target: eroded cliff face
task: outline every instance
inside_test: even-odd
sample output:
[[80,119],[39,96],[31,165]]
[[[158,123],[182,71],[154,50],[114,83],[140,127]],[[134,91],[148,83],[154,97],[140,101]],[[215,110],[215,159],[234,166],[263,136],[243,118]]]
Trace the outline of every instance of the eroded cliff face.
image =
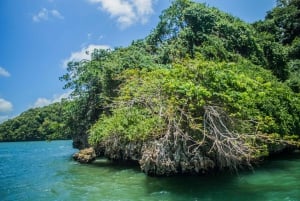
[[[111,160],[122,161],[138,161],[140,165],[141,170],[148,175],[165,176],[179,174],[202,174],[213,170],[220,166],[219,162],[214,153],[209,151],[208,146],[205,145],[201,146],[197,146],[191,141],[181,138],[175,138],[173,135],[168,137],[164,137],[157,139],[144,141],[126,142],[116,137],[112,137],[104,142],[95,147],[95,150],[98,156],[105,157]],[[242,165],[243,160],[239,161]]]
[[195,174],[204,173],[211,170],[215,168],[215,162],[208,157],[206,155],[204,152],[193,150],[188,146],[189,145],[179,141],[175,143],[171,141],[166,141],[161,138],[161,139],[138,142],[123,142],[116,139],[112,139],[108,140],[104,143],[95,147],[96,152],[98,156],[103,156],[111,160],[122,161],[138,161],[140,165],[141,170],[148,175],[153,175],[160,176],[164,175],[185,174]]
[[149,175],[163,175],[186,174],[195,174],[204,173],[213,170],[216,166],[216,162],[209,157],[207,152],[205,152],[205,147],[193,147],[193,144],[185,141],[181,139],[175,141],[174,139],[165,140],[164,138],[160,138],[160,139],[146,143],[144,145],[141,150],[142,155],[139,161],[140,166],[143,172]]
[[[258,160],[271,154],[281,152],[287,150],[293,150],[300,146],[297,136],[285,136],[284,140],[279,134],[264,134],[259,131],[255,132],[243,133],[236,132],[236,125],[233,125],[233,121],[222,111],[218,112],[215,107],[205,107],[205,110],[203,131],[196,132],[190,127],[182,129],[177,125],[185,125],[181,122],[180,124],[175,121],[170,121],[165,130],[159,135],[150,135],[146,138],[132,138],[114,131],[109,135],[96,140],[98,142],[93,144],[94,152],[85,149],[73,157],[80,162],[87,163],[92,162],[96,156],[103,156],[114,161],[138,161],[142,171],[149,175],[199,174],[207,173],[211,171],[236,170],[240,168],[252,168],[252,164]],[[80,149],[89,147],[87,135],[82,135],[74,139],[74,144]]]
[[[257,161],[262,155],[255,157],[253,154],[249,160],[245,158],[229,158],[233,156],[220,155],[213,150],[211,145],[206,144],[198,145],[196,146],[192,141],[171,135],[167,137],[166,136],[156,139],[141,141],[125,141],[115,136],[107,139],[93,148],[81,150],[74,158],[76,160],[83,163],[91,163],[96,157],[104,157],[114,161],[135,161],[139,162],[141,170],[148,175],[159,176],[166,176],[178,174],[204,174],[213,171],[218,170],[220,171],[228,169],[232,169],[232,167],[247,167],[251,168],[251,163]],[[291,151],[299,148],[299,143],[280,139],[272,139],[260,136],[258,142],[263,150],[269,154],[278,153],[287,150]]]

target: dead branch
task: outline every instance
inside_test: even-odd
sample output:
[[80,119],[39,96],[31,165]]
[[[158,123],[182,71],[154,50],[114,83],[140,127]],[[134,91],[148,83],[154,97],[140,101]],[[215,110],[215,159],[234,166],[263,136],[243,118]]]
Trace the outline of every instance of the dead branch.
[[233,122],[232,121],[227,114],[218,107],[210,106],[206,106],[204,115],[203,124],[204,127],[203,132],[204,138],[209,139],[211,146],[208,153],[215,155],[217,163],[220,168],[229,167],[227,168],[237,169],[239,165],[246,164],[250,166],[250,158],[252,151],[250,147],[245,143],[245,136],[234,131],[232,126]]

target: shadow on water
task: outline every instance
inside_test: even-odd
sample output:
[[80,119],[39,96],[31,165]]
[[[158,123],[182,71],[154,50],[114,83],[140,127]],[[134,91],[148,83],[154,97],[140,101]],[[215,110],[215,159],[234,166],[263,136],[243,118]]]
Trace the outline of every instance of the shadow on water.
[[239,188],[237,181],[238,176],[233,174],[214,174],[216,175],[188,176],[176,176],[163,178],[159,178],[147,177],[145,184],[149,194],[154,197],[158,197],[163,194],[167,195],[174,200],[239,200],[243,197],[253,197],[249,200],[253,200],[252,198],[258,196],[258,194],[245,195],[248,192],[243,192],[237,188]]
[[280,155],[274,156],[259,166],[255,167],[254,171],[240,171],[238,174],[234,173],[217,173],[209,175],[191,176],[178,176],[157,178],[155,177],[147,177],[145,181],[145,186],[149,194],[153,197],[159,197],[164,195],[172,198],[169,200],[199,200],[230,201],[241,200],[245,201],[262,200],[300,200],[300,153],[293,153],[286,155]]
[[290,163],[299,162],[300,160],[300,150],[298,151],[297,149],[297,151],[289,153],[284,153],[276,154],[271,156],[263,162],[261,166],[258,166],[258,168],[263,168],[282,169],[289,169],[292,167]]
[[[272,201],[291,200],[300,200],[300,153],[292,153],[294,154],[273,156],[271,159],[256,167],[254,171],[240,171],[238,174],[234,173],[216,173],[208,175],[189,175],[165,177],[150,177],[145,175],[141,172],[137,163],[112,162],[105,159],[97,159],[94,163],[86,165],[82,165],[70,160],[71,165],[68,169],[68,174],[64,175],[65,184],[65,188],[69,188],[70,192],[74,192],[80,196],[85,194],[87,196],[93,195],[102,200],[170,200],[175,201],[179,200],[224,201],[245,201],[268,200]],[[89,195],[85,193],[89,191]]]
[[99,158],[91,164],[90,165],[97,168],[109,168],[115,171],[120,171],[124,170],[129,169],[138,173],[141,172],[139,167],[139,163],[136,161],[111,161],[104,158]]

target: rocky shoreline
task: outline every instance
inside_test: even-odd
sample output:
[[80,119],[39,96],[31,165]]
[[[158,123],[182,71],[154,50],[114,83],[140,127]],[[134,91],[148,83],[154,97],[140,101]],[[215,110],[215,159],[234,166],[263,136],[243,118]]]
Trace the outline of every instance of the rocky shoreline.
[[73,159],[81,163],[87,163],[85,164],[93,162],[96,158],[96,154],[94,148],[90,147],[91,148],[87,148],[80,150],[77,154],[76,152],[73,156]]
[[[104,157],[113,161],[135,161],[139,163],[141,169],[145,174],[155,176],[166,176],[182,174],[203,174],[214,171],[221,171],[231,169],[229,161],[227,164],[221,164],[218,157],[222,157],[215,152],[209,152],[207,145],[193,147],[192,142],[187,141],[180,139],[170,138],[166,140],[165,138],[155,139],[156,140],[126,142],[116,138],[111,138],[100,144],[95,147],[91,147],[80,150],[78,153],[74,154],[73,158],[80,163],[91,163],[98,157]],[[237,168],[252,168],[252,163],[256,163],[263,157],[267,157],[272,154],[281,153],[285,151],[291,151],[299,149],[300,142],[291,141],[280,139],[275,139],[265,136],[260,136],[258,142],[266,149],[267,155],[263,156],[263,154],[257,158],[253,157],[249,160],[243,159],[237,159]]]

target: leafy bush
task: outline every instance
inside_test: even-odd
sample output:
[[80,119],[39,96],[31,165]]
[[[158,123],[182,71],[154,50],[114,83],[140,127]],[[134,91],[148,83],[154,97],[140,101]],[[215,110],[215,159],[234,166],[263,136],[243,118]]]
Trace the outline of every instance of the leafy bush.
[[183,132],[187,132],[191,135],[195,134],[199,140],[202,138],[204,109],[207,106],[217,106],[222,108],[231,118],[244,123],[232,128],[240,132],[244,132],[250,128],[251,132],[256,132],[260,131],[267,134],[277,133],[283,136],[287,134],[299,134],[299,106],[300,104],[298,95],[292,93],[289,88],[275,79],[270,72],[252,64],[246,61],[242,61],[238,63],[217,63],[203,60],[199,56],[198,59],[184,61],[173,65],[173,68],[169,69],[139,70],[136,69],[124,71],[123,75],[124,83],[121,87],[119,96],[115,100],[116,108],[112,110],[112,115],[105,115],[95,124],[91,130],[91,140],[94,144],[95,139],[103,139],[104,136],[111,135],[118,135],[125,136],[129,139],[143,139],[151,137],[160,136],[165,128],[164,134],[166,134],[171,120],[178,121],[178,125]]

